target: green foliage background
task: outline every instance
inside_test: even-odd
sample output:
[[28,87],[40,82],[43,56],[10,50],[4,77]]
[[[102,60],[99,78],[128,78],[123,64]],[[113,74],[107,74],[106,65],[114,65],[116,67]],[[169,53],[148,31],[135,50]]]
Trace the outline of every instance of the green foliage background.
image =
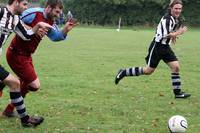
[[[115,25],[118,23],[119,17],[122,17],[122,24],[126,26],[139,25],[153,25],[157,23],[161,19],[159,18],[163,15],[167,8],[169,3],[169,0],[65,0],[64,2],[66,9],[65,7],[65,11],[66,13],[69,9],[70,10],[75,14],[75,17],[79,19],[81,23],[91,24],[106,25]],[[183,13],[186,19],[188,24],[195,26],[200,24],[200,9],[199,11],[200,5],[200,0],[183,0],[184,4],[184,11]]]
[[[95,25],[117,25],[120,17],[122,18],[122,25],[125,26],[146,25],[148,26],[157,24],[160,19],[165,12],[170,2],[170,0],[63,0],[64,6],[65,6],[64,11],[65,15],[69,9],[79,21],[80,23],[90,25],[90,24]],[[184,6],[184,10],[183,15],[186,19],[186,23],[192,26],[200,26],[200,0],[183,0]],[[29,0],[29,2],[34,3],[40,3],[41,6],[44,6],[47,0]],[[1,0],[0,3],[7,3],[7,0]]]

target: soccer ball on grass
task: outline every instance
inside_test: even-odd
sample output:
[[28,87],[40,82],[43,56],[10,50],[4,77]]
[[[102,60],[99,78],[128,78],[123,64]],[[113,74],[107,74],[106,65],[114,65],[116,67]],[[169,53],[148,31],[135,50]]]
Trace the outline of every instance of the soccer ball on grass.
[[171,133],[185,133],[188,127],[187,121],[184,117],[179,115],[174,115],[176,116],[172,116],[168,121],[168,127]]

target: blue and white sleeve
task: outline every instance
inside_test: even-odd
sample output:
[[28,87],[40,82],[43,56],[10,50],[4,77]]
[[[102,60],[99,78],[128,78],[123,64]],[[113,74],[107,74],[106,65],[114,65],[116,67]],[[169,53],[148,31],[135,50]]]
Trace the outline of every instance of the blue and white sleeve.
[[[36,15],[33,9],[31,8],[29,9],[24,11],[21,17],[21,19],[25,24],[29,24],[32,23],[35,18]],[[31,9],[32,9],[32,10],[31,11]]]
[[51,28],[48,32],[47,36],[53,41],[58,41],[65,40],[67,36],[63,34],[63,32],[59,29],[57,25],[53,25],[54,28]]

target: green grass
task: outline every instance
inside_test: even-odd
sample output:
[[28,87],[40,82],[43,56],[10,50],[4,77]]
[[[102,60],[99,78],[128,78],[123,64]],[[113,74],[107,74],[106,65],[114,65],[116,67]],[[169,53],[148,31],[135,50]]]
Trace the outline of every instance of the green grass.
[[[172,46],[176,53],[180,61],[181,67],[181,76],[183,83],[183,89],[188,92],[193,93],[190,99],[175,100],[172,92],[169,68],[162,61],[153,75],[127,78],[123,80],[116,86],[113,81],[118,69],[135,66],[144,66],[148,47],[154,35],[154,29],[143,30],[135,30],[127,29],[117,33],[115,29],[93,28],[86,28],[76,27],[69,35],[69,39],[66,41],[54,43],[45,38],[40,45],[37,51],[34,55],[34,63],[41,82],[41,90],[35,93],[30,93],[25,99],[27,110],[30,114],[37,114],[45,117],[44,123],[36,128],[32,129],[28,129],[22,128],[17,118],[7,119],[0,116],[0,132],[5,133],[168,133],[167,124],[168,119],[173,115],[183,115],[188,121],[189,126],[188,133],[199,133],[200,125],[200,115],[199,111],[200,105],[199,81],[200,77],[200,62],[199,58],[200,52],[200,41],[199,37],[200,31],[195,29],[189,31],[183,36],[179,38],[176,46]],[[5,89],[4,95],[0,100],[0,110],[2,111],[8,100],[8,88]],[[10,70],[6,64],[4,55],[1,59],[1,64]]]

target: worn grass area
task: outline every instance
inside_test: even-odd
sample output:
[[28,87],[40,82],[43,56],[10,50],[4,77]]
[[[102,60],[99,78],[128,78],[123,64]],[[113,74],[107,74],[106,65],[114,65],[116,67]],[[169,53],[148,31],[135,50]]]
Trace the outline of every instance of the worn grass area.
[[[200,40],[199,38],[200,30],[190,30],[183,36],[178,39],[177,45],[173,47],[181,63],[181,74],[183,83],[183,89],[192,94],[192,98],[181,100],[175,99],[172,92],[169,69],[162,61],[154,74],[150,76],[145,76],[126,78],[116,86],[113,81],[118,69],[135,66],[145,66],[144,56],[146,56],[148,47],[154,34],[152,29],[147,30],[131,29],[127,29],[117,33],[115,29],[91,28],[76,28],[71,32],[67,41],[53,43],[46,38],[43,40],[34,56],[35,67],[41,82],[41,90],[35,93],[30,93],[25,99],[27,110],[30,114],[37,114],[45,117],[45,122],[36,128],[32,129],[28,129],[22,128],[17,118],[7,119],[0,116],[0,132],[3,133],[168,133],[167,122],[170,117],[177,114],[185,116],[188,121],[189,126],[188,133],[199,133],[200,125],[200,115],[199,111],[200,105],[199,81],[200,77],[200,62],[199,58],[200,52]],[[4,91],[4,95],[0,100],[0,110],[2,111],[8,100],[8,87]],[[1,62],[8,70],[5,60],[5,55],[1,58]]]

